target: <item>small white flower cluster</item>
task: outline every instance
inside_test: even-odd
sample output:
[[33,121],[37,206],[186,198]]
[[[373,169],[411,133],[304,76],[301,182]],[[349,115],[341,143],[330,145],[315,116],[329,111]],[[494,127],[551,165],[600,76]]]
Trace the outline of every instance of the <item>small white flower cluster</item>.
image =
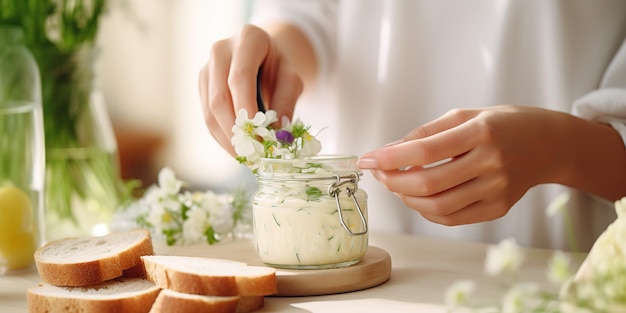
[[597,239],[575,276],[564,285],[561,291],[561,297],[565,300],[562,308],[562,312],[626,312],[626,197],[615,203],[617,218]]
[[[538,284],[530,282],[518,282],[511,285],[502,297],[502,301],[494,307],[482,307],[476,312],[501,312],[506,313],[539,312],[558,312],[558,296],[541,291]],[[498,245],[490,246],[487,251],[484,265],[485,273],[490,276],[505,275],[511,280],[524,262],[524,254],[514,239],[510,238],[501,241]],[[466,312],[468,307],[472,306],[471,295],[477,286],[473,281],[463,280],[452,284],[446,292],[445,299],[447,305],[452,309]],[[568,256],[561,252],[556,252],[548,264],[548,276],[553,283],[560,284],[573,275],[569,269],[570,260]]]
[[[480,312],[504,312],[508,313],[519,312],[550,312],[550,311],[542,311],[550,307],[552,299],[542,297],[539,289],[537,285],[533,283],[515,283],[507,290],[498,306],[494,308],[481,308]],[[490,246],[487,251],[484,266],[485,273],[490,276],[505,275],[514,275],[519,269],[523,263],[524,259],[524,254],[514,239],[510,238],[501,241],[498,245]],[[471,306],[471,295],[477,285],[472,281],[466,280],[456,282],[446,290],[445,299],[446,303],[450,308],[465,311],[466,308]],[[530,309],[536,306],[543,310],[536,311]]]
[[114,225],[127,224],[120,228],[144,227],[149,229],[155,238],[163,238],[168,245],[196,243],[203,241],[212,244],[217,242],[224,238],[233,236],[235,232],[251,233],[251,207],[245,194],[217,194],[211,191],[201,192],[180,191],[184,183],[176,178],[174,172],[169,168],[165,167],[158,174],[158,185],[154,185],[148,188],[143,197],[131,203],[114,217]]
[[487,251],[485,262],[485,272],[489,275],[494,276],[503,273],[515,273],[519,268],[524,260],[524,256],[521,250],[513,238],[509,238],[501,241],[497,246],[491,246]]
[[257,112],[253,118],[249,120],[247,110],[241,108],[237,113],[235,123],[232,129],[234,134],[231,141],[237,155],[237,159],[241,164],[245,164],[254,171],[258,168],[258,159],[265,158],[292,159],[317,155],[321,150],[321,144],[319,140],[308,131],[310,127],[305,125],[298,119],[293,122],[286,121],[279,130],[270,126],[277,121],[276,112],[270,109],[265,113],[261,112]]
[[[494,308],[481,308],[480,312],[552,312],[571,313],[626,312],[626,197],[615,203],[617,218],[596,241],[589,253],[574,276],[571,270],[571,260],[570,255],[560,251],[555,251],[548,265],[547,278],[561,289],[557,295],[541,291],[537,283],[515,283],[504,295],[501,302]],[[488,249],[485,264],[485,270],[488,275],[515,274],[523,262],[523,254],[513,239],[507,239]],[[445,296],[446,304],[453,309],[464,310],[471,306],[471,294],[475,288],[475,282],[463,280],[455,283],[448,289]]]

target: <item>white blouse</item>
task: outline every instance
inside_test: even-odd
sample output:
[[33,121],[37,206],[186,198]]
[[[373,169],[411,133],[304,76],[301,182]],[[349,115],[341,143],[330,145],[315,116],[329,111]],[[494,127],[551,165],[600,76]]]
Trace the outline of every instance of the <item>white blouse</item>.
[[[505,104],[530,105],[574,113],[582,117],[611,124],[626,139],[626,1],[620,0],[379,0],[318,0],[258,0],[251,21],[257,24],[278,20],[291,22],[302,29],[312,42],[321,66],[318,88],[301,98],[295,114],[319,132],[326,153],[361,154],[398,139],[416,127],[434,119],[454,108],[466,108]],[[556,185],[542,185],[531,189],[504,217],[494,221],[454,227],[442,226],[428,221],[409,208],[366,173],[359,185],[369,193],[369,222],[371,231],[409,232],[429,236],[493,242],[514,236],[520,245],[574,250],[571,239],[574,234],[577,249],[588,250],[595,239],[615,217],[612,203]],[[547,216],[546,209],[557,198],[565,203],[567,214]]]

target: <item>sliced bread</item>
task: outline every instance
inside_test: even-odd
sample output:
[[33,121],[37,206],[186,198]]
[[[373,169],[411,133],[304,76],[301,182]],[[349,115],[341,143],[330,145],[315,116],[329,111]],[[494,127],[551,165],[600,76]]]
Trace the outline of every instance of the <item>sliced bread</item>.
[[237,313],[248,313],[254,311],[263,307],[265,302],[265,296],[241,296],[238,302],[237,307],[235,311]]
[[170,289],[178,292],[191,294],[217,296],[263,296],[277,293],[277,283],[275,269],[261,266],[249,266],[245,263],[221,259],[197,257],[171,256],[142,256],[147,279],[164,289]]
[[150,312],[151,313],[166,313],[170,312],[183,313],[196,313],[201,312],[224,313],[248,313],[263,307],[264,303],[264,296],[250,296],[246,297],[232,296],[210,296],[181,293],[171,290],[163,289],[159,294]]
[[209,312],[216,313],[235,313],[239,299],[239,296],[231,296],[227,297],[211,296],[196,295],[181,293],[175,291],[164,289],[160,293],[156,299],[149,313],[166,313],[170,312],[185,313]]
[[38,286],[28,289],[27,294],[28,313],[35,313],[64,312],[70,313],[77,312],[105,313],[114,312],[145,313],[149,312],[161,289],[147,280],[139,278],[117,278],[97,285],[85,287],[61,287],[43,283]]
[[49,284],[59,286],[84,286],[97,284],[123,275],[124,271],[141,264],[140,256],[153,254],[153,248],[150,233],[143,228],[130,231],[115,233],[99,237],[69,238],[51,242],[39,248],[34,255],[36,266],[42,280]]

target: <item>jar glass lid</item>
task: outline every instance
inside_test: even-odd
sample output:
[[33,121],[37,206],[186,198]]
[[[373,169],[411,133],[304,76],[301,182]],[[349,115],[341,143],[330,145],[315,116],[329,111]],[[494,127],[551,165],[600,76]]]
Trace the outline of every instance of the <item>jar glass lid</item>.
[[282,159],[266,158],[260,159],[257,175],[261,177],[273,177],[278,178],[282,176],[294,178],[300,177],[305,178],[319,177],[322,178],[341,176],[356,173],[361,174],[356,165],[357,157],[353,155],[318,155],[310,157],[291,159]]

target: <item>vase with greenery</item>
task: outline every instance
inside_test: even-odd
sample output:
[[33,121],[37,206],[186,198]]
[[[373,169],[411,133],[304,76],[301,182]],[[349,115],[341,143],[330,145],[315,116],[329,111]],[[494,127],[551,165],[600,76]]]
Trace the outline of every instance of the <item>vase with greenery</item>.
[[46,223],[46,241],[68,236],[100,235],[108,233],[108,224],[118,206],[129,196],[128,189],[119,172],[117,149],[110,122],[101,96],[94,87],[94,62],[97,56],[96,38],[100,21],[107,8],[107,0],[0,0],[0,24],[10,24],[20,26],[24,31],[26,44],[35,57],[41,73],[46,151],[46,184],[45,201]]

